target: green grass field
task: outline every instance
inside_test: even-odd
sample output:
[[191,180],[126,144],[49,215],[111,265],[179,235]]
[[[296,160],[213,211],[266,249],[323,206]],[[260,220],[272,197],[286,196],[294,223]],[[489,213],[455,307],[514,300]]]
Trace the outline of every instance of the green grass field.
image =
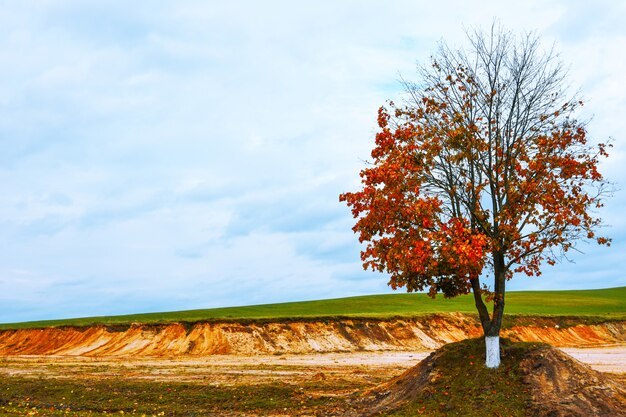
[[[472,295],[448,299],[439,296],[434,301],[424,294],[397,293],[393,294],[362,296],[324,300],[223,308],[99,317],[94,317],[5,324],[0,324],[0,329],[37,328],[65,326],[86,326],[95,324],[114,325],[127,325],[133,323],[153,324],[175,322],[271,320],[310,319],[324,319],[354,317],[374,318],[407,317],[428,314],[447,312],[476,313]],[[561,316],[580,317],[598,317],[610,319],[626,319],[626,287],[594,290],[540,291],[520,291],[507,293],[505,314],[512,315]]]

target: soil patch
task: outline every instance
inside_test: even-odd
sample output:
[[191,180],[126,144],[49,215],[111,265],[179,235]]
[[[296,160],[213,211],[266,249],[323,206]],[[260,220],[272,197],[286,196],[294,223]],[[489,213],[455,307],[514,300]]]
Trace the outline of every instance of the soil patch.
[[[352,352],[373,351],[415,351],[436,349],[446,344],[480,336],[483,332],[475,316],[457,313],[443,314],[393,320],[347,319],[338,320],[248,323],[209,323],[153,325],[136,324],[131,326],[113,327],[97,326],[86,328],[72,327],[0,331],[0,356],[21,355],[59,355],[101,357],[196,357],[224,354],[253,355],[296,353]],[[564,325],[560,318],[525,318],[524,324],[513,322],[513,326],[503,330],[502,335],[516,341],[540,341],[559,347],[588,347],[609,346],[626,342],[626,321],[605,322],[596,324]]]
[[564,353],[549,346],[544,346],[529,350],[520,364],[520,369],[524,382],[530,386],[532,399],[530,408],[532,415],[540,417],[551,417],[626,416],[626,389],[624,385],[601,373],[593,370]]
[[[357,393],[370,392],[418,364],[433,351],[399,352],[363,352],[300,354],[187,356],[174,358],[145,357],[27,356],[0,357],[0,415],[41,415],[49,417],[105,417],[123,410],[126,415],[174,415],[231,416],[356,416],[362,408],[355,398],[365,398]],[[626,355],[626,347],[596,349],[574,349],[573,354],[595,367],[616,372]],[[421,415],[442,416],[455,415],[454,410],[446,409],[453,391],[444,384],[443,391],[431,391],[432,399],[441,396],[443,405],[436,405],[434,413]],[[419,401],[414,409],[390,411],[388,415],[403,416],[420,415]],[[468,371],[482,359],[466,357],[458,363]],[[499,395],[511,395],[499,391],[502,385],[506,387],[506,380],[495,381],[492,389]],[[492,401],[494,397],[491,392],[477,392],[485,402]],[[479,345],[473,355],[481,355],[484,347]],[[464,374],[464,379],[472,386],[473,380]],[[626,375],[622,374],[621,384],[626,383]],[[270,396],[263,401],[261,395]]]
[[362,411],[354,416],[372,416],[376,415],[395,416],[424,415],[435,416],[442,415],[475,416],[498,415],[547,417],[584,416],[604,416],[621,417],[626,416],[626,389],[622,383],[583,364],[566,354],[545,344],[513,343],[505,339],[502,340],[503,354],[502,365],[493,371],[484,367],[484,340],[474,339],[448,345],[434,352],[416,366],[400,376],[369,391],[361,398],[355,400]]

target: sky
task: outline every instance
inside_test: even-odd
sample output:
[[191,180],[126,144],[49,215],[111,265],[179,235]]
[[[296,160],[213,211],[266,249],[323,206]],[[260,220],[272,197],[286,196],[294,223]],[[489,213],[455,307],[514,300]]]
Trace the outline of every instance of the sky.
[[626,3],[613,1],[314,1],[136,1],[0,1],[0,322],[7,322],[218,307],[389,293],[386,275],[362,270],[351,213],[337,195],[359,188],[359,173],[373,146],[377,110],[386,100],[401,97],[400,77],[415,79],[416,64],[426,64],[442,39],[453,47],[464,46],[466,28],[489,27],[495,19],[514,32],[536,31],[546,48],[554,45],[569,71],[568,82],[586,98],[583,116],[589,118],[589,136],[602,142],[612,137],[614,146],[600,170],[618,189],[599,214],[608,226],[602,231],[614,239],[610,248],[581,244],[569,262],[545,267],[540,278],[516,277],[509,283],[509,290],[606,288],[626,285],[622,262],[626,248],[625,195],[626,174],[625,139],[622,126],[626,99]]

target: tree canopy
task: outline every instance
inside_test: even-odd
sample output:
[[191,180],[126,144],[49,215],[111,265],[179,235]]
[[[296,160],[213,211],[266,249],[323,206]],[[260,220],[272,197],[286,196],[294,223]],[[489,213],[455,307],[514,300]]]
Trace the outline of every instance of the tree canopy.
[[[361,255],[365,268],[389,273],[391,288],[405,287],[409,291],[428,290],[432,296],[439,292],[448,298],[473,291],[485,335],[499,335],[504,306],[505,284],[516,272],[538,277],[543,263],[554,264],[581,239],[591,239],[600,244],[609,244],[610,240],[597,234],[602,220],[594,215],[608,192],[607,183],[598,169],[600,159],[607,156],[607,144],[589,144],[586,124],[575,117],[583,103],[576,95],[567,96],[563,66],[554,50],[543,51],[535,34],[517,36],[494,27],[490,32],[468,32],[468,48],[455,50],[442,43],[429,66],[418,66],[419,81],[404,81],[406,94],[401,104],[390,103],[378,112],[378,131],[369,164],[361,171],[362,189],[339,196],[351,207],[356,223],[353,230],[366,245]],[[494,301],[494,310],[490,318],[483,297],[488,277],[492,278],[489,295]]]

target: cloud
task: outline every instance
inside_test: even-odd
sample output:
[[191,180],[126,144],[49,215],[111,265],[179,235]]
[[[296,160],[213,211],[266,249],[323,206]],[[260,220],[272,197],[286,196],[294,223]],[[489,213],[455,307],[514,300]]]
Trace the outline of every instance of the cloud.
[[[456,46],[464,40],[464,28],[490,25],[495,17],[514,30],[537,30],[548,43],[555,41],[570,69],[572,83],[583,87],[593,137],[616,139],[611,158],[602,166],[613,181],[624,182],[620,108],[624,108],[625,36],[616,6],[596,7],[583,2],[522,1],[514,5],[493,1],[479,3],[447,1],[426,3],[324,2],[308,3],[239,1],[208,5],[201,1],[163,2],[68,2],[23,2],[7,4],[0,11],[0,185],[0,241],[5,249],[0,255],[0,322],[73,316],[194,308],[344,296],[387,291],[385,276],[362,271],[349,210],[337,201],[340,193],[358,187],[358,174],[373,145],[377,107],[401,94],[400,75],[411,79],[416,62],[425,63],[441,38]],[[617,262],[625,231],[621,213],[625,195],[619,191],[602,213],[612,225],[616,243],[611,251],[591,251],[572,269],[566,264],[551,269],[542,280],[514,280],[514,287],[569,288],[625,285]],[[602,269],[591,260],[602,259]]]

